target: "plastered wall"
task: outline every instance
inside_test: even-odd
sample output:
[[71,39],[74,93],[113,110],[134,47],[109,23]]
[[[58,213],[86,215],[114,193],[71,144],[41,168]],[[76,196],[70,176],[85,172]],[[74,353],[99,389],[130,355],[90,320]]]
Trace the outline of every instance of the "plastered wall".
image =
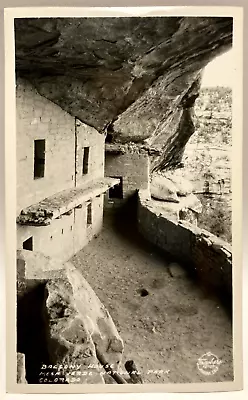
[[[104,149],[105,137],[93,128],[76,120],[76,180],[76,186],[83,185],[88,183],[94,179],[100,178],[104,176]],[[83,175],[83,150],[85,147],[89,147],[89,154],[88,173]]]
[[23,242],[32,236],[33,238],[33,251],[40,252],[51,257],[55,257],[60,259],[63,261],[69,259],[74,253],[74,245],[73,241],[74,233],[74,217],[73,213],[70,215],[63,215],[60,219],[56,219],[52,221],[51,225],[38,227],[34,226],[22,225],[17,224],[17,249],[23,249]]
[[52,221],[50,225],[37,227],[35,226],[21,225],[17,224],[17,249],[23,249],[23,242],[32,236],[33,238],[33,251],[37,251],[49,256],[58,258],[62,261],[67,261],[76,253],[82,249],[95,235],[99,234],[102,227],[103,209],[103,194],[98,197],[92,199],[92,224],[87,227],[87,203],[83,203],[82,207],[73,209],[70,215],[63,215],[59,218]]
[[[20,213],[22,209],[29,206],[66,189],[72,189],[76,186],[93,184],[95,180],[104,176],[104,135],[99,134],[95,129],[82,123],[45,98],[39,95],[32,85],[25,80],[18,78],[16,88],[17,132],[16,136],[17,170],[17,199],[16,216]],[[73,209],[70,215],[63,215],[59,218],[52,221],[51,225],[37,227],[17,224],[17,249],[22,249],[24,241],[33,236],[33,250],[41,252],[52,257],[59,258],[63,261],[67,260],[86,245],[94,235],[98,234],[102,228],[103,210],[103,194],[91,200],[92,204],[92,224],[87,227],[87,204],[85,203],[79,208]],[[45,140],[45,170],[44,177],[34,179],[34,141],[39,139]],[[82,175],[83,154],[82,149],[89,146],[88,174]]]
[[[72,188],[75,184],[75,118],[71,116],[56,105],[38,94],[36,90],[25,80],[18,79],[16,87],[16,131],[17,129],[16,140],[17,180],[17,215],[20,213],[21,209],[30,205],[38,202],[44,198],[65,189]],[[45,139],[45,174],[44,178],[34,179],[34,140]]]

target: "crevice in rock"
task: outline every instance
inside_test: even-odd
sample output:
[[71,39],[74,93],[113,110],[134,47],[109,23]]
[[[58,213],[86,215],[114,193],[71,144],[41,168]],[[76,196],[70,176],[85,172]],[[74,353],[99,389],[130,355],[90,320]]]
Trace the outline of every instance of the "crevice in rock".
[[45,291],[45,287],[46,283],[38,283],[30,289],[28,289],[23,295],[18,297],[17,310],[17,352],[23,353],[25,356],[26,372],[26,381],[33,384],[39,383],[39,374],[41,370],[42,364],[50,364],[50,357],[47,348],[47,327],[44,323],[44,313]]

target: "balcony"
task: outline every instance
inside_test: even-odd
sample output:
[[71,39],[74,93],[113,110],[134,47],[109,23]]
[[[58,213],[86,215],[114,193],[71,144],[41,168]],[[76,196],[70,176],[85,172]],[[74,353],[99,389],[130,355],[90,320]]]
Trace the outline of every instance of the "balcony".
[[102,178],[86,186],[81,186],[59,192],[41,201],[22,210],[20,214],[17,218],[17,223],[22,225],[43,226],[49,225],[51,221],[59,217],[64,214],[71,213],[73,208],[81,206],[84,203],[94,198],[99,195],[104,193],[112,187],[119,183],[119,179],[111,178]]

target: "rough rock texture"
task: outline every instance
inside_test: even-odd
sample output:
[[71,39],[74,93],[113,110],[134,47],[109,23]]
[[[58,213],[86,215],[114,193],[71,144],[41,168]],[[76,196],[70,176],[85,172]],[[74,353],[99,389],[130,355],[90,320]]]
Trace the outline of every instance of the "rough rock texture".
[[200,95],[195,104],[195,132],[187,144],[183,158],[184,168],[179,170],[184,176],[191,181],[194,187],[194,191],[201,200],[203,207],[203,211],[198,220],[199,226],[221,237],[230,243],[232,242],[232,165],[232,92],[231,88],[220,87],[216,88],[201,88]]
[[26,380],[25,360],[25,355],[21,353],[17,353],[17,383],[27,383]]
[[149,190],[142,190],[142,198],[149,203],[149,208],[159,213],[170,220],[177,221],[186,221],[196,225],[199,215],[202,211],[202,206],[200,200],[192,193],[186,196],[181,197],[177,197],[177,202],[171,201],[174,197],[169,197],[167,193],[167,200],[154,198],[155,197],[150,194]]
[[18,73],[31,81],[39,92],[85,123],[94,127],[99,131],[104,131],[115,142],[146,142],[163,148],[163,154],[154,159],[154,169],[169,169],[180,165],[184,147],[194,130],[191,115],[191,109],[198,94],[201,71],[214,57],[228,50],[232,43],[232,18],[222,17],[151,17],[147,18],[128,17],[124,18],[61,18],[15,19],[16,39],[16,68]]
[[171,180],[176,186],[177,188],[177,195],[180,196],[186,196],[193,192],[193,186],[191,182],[182,176],[182,174],[181,169],[177,169],[173,171],[167,171],[165,175],[166,178]]
[[96,348],[103,354],[116,371],[122,358],[123,342],[119,335],[111,317],[90,286],[76,268],[69,263],[61,264],[50,258],[38,253],[23,250],[17,252],[18,304],[18,341],[17,350],[25,354],[26,360],[26,376],[28,383],[104,383],[102,368],[96,356]]
[[179,199],[177,195],[177,188],[174,183],[170,180],[161,175],[153,175],[151,182],[150,188],[151,196],[155,199],[162,200],[162,201],[179,203]]
[[[159,187],[163,188],[169,193],[177,196],[182,197],[190,195],[193,191],[193,186],[191,182],[182,175],[182,169],[177,169],[172,171],[167,171],[163,173],[159,172],[160,173],[153,173],[151,177],[151,192],[152,196],[159,199],[164,200],[171,201],[165,197],[156,196],[155,192],[159,192]],[[175,199],[179,202],[178,198]]]

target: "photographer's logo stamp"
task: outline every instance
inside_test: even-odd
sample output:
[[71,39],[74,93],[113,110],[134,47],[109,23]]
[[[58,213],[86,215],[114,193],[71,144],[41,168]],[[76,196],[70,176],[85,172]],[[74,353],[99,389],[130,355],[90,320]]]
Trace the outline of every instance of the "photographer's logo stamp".
[[203,355],[198,359],[197,364],[198,370],[204,375],[213,375],[218,371],[219,367],[222,363],[222,362],[217,356],[210,352],[207,352],[207,353]]

